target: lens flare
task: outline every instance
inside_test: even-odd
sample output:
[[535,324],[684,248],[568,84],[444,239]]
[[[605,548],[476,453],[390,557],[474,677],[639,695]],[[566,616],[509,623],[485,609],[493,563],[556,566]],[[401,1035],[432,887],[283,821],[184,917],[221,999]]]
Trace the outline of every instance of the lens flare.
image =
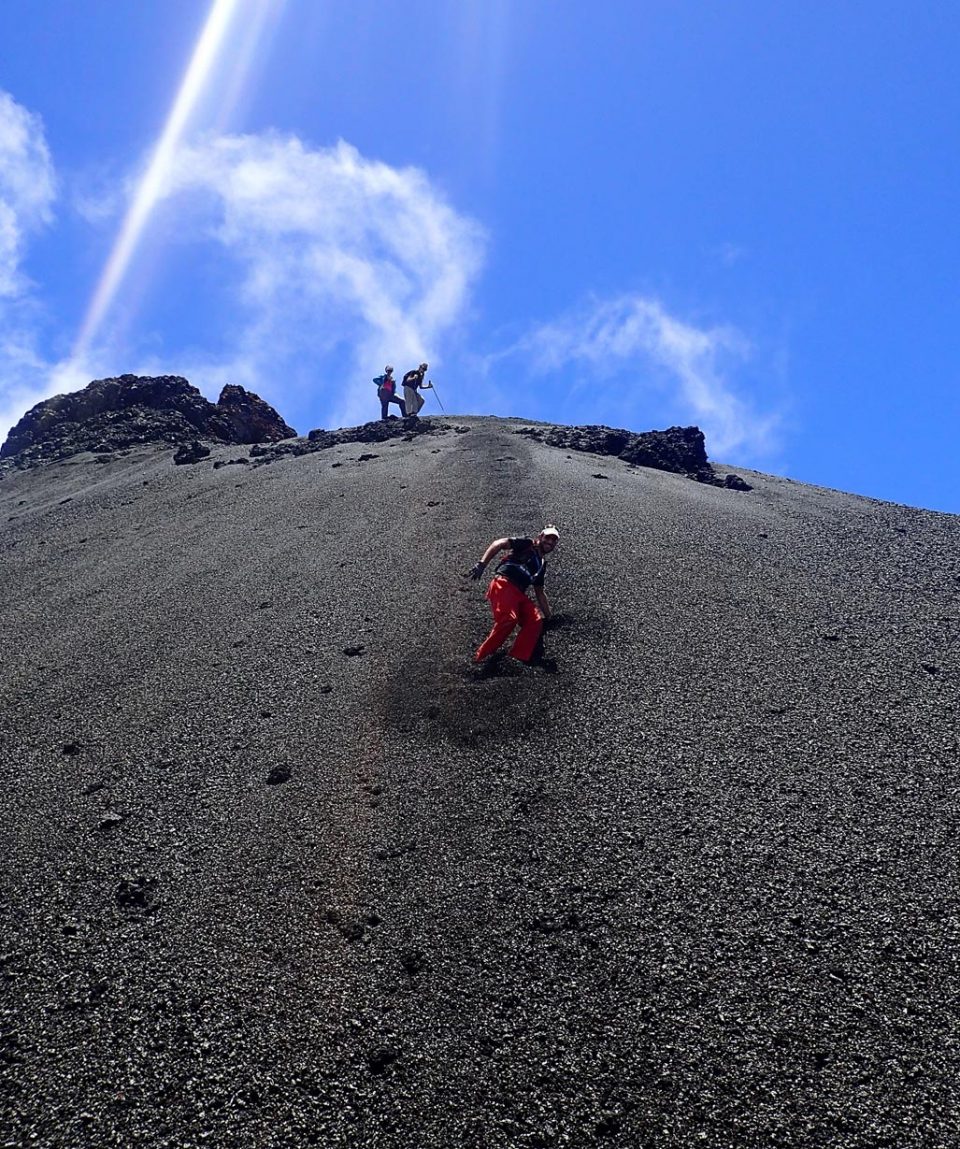
[[159,140],[139,182],[90,304],[73,351],[73,360],[80,360],[91,344],[120,286],[152,211],[158,200],[182,138],[213,71],[231,25],[242,0],[214,0]]

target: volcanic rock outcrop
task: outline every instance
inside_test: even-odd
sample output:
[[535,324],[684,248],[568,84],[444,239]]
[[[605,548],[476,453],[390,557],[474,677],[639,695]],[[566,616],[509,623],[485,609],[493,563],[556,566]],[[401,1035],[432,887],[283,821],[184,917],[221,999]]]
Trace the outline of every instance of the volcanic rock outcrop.
[[[545,425],[522,427],[514,433],[551,446],[575,451],[616,457],[635,467],[647,467],[683,475],[703,483],[743,491],[753,489],[738,474],[717,474],[708,460],[703,432],[695,426],[670,428],[639,433],[597,425],[575,426]],[[453,431],[460,434],[468,432],[470,427],[439,419],[403,419],[389,418],[335,431],[320,429],[311,430],[307,437],[277,444],[255,445],[250,452],[257,466],[355,442],[380,443],[399,438],[409,441],[419,435],[441,435]]]
[[189,443],[199,438],[230,444],[274,442],[297,434],[266,401],[238,386],[225,385],[216,404],[210,402],[184,378],[175,376],[143,377],[126,374],[119,377],[93,381],[81,391],[46,399],[27,412],[11,431],[0,449],[0,459],[10,459],[14,468],[23,469],[39,463],[63,459],[84,451],[111,452],[153,442],[175,444]]
[[387,420],[375,420],[356,426],[333,430],[320,428],[311,430],[306,438],[300,438],[287,442],[254,445],[250,451],[251,458],[255,459],[254,466],[261,466],[286,458],[292,458],[353,443],[382,443],[397,439],[409,442],[420,436],[433,436],[454,432],[458,434],[466,433],[470,428],[441,419],[401,419],[392,417]]
[[[354,442],[378,443],[393,439],[469,430],[442,420],[391,419],[374,421],[337,431],[314,429],[303,439],[260,397],[237,385],[224,386],[216,404],[210,403],[186,379],[176,376],[142,377],[129,375],[93,381],[83,390],[45,400],[29,410],[11,431],[0,449],[0,476],[88,451],[103,455],[150,443],[177,445],[176,463],[196,463],[210,454],[199,445],[201,439],[228,444],[249,444],[257,466]],[[563,449],[617,457],[632,465],[684,474],[699,482],[740,490],[752,489],[736,474],[719,475],[708,461],[703,433],[694,426],[639,433],[597,425],[571,427],[545,424],[522,427],[515,433]]]
[[573,426],[548,425],[544,427],[523,427],[517,433],[558,448],[618,457],[630,464],[687,475],[697,481],[747,492],[751,487],[739,476],[734,474],[718,475],[708,461],[703,433],[695,426],[682,427],[676,426],[664,430],[639,433],[597,425]]
[[221,391],[217,404],[232,426],[235,442],[256,444],[267,442],[274,442],[296,436],[296,431],[284,422],[275,409],[255,394],[235,385],[225,385]]

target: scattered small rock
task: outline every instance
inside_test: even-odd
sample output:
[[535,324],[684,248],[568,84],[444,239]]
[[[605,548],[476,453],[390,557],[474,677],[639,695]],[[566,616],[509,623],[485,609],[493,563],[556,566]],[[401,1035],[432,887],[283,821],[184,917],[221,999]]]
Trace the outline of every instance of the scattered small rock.
[[363,453],[358,457],[357,461],[362,462],[375,459],[379,457],[376,453]]
[[75,741],[71,741],[63,745],[60,752],[65,756],[75,756],[79,754],[81,750],[81,744]]
[[158,896],[157,888],[159,883],[156,878],[140,876],[122,878],[115,895],[118,905],[125,909],[141,910],[148,913],[153,911],[156,907]]
[[119,825],[125,820],[125,816],[115,811],[108,811],[101,819],[98,825],[98,829],[102,831],[107,831],[114,828]]
[[612,1111],[605,1111],[595,1126],[595,1131],[598,1136],[609,1137],[619,1132],[622,1126],[622,1119],[618,1114]]
[[378,1076],[383,1075],[386,1071],[399,1057],[398,1051],[391,1047],[382,1047],[368,1053],[367,1058],[368,1066],[371,1074]]
[[401,967],[408,976],[412,977],[423,970],[427,964],[426,957],[422,951],[418,950],[411,950],[402,953],[400,959]]
[[379,860],[383,861],[397,858],[413,852],[417,849],[416,843],[412,842],[408,843],[403,843],[389,847],[378,848],[375,852],[375,857]]
[[210,449],[198,440],[193,440],[192,442],[182,444],[177,450],[174,455],[173,461],[175,465],[195,464],[210,455]]
[[578,911],[571,911],[567,913],[557,914],[546,913],[536,916],[531,923],[533,929],[538,933],[550,934],[569,930],[578,931],[583,928],[583,921]]
[[266,781],[267,785],[275,785],[287,782],[291,779],[292,773],[289,767],[283,766],[274,766],[267,776]]
[[324,912],[324,920],[336,929],[346,941],[353,942],[361,940],[364,935],[364,926],[356,913],[343,911],[333,906],[328,906]]
[[359,645],[350,646],[343,648],[343,654],[349,657],[359,656],[363,654],[365,650],[365,644],[357,644]]

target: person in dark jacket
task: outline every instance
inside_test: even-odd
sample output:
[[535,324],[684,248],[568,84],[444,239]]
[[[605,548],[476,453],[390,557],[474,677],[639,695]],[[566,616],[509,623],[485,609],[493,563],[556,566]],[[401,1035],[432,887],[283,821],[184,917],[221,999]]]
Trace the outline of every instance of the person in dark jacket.
[[393,375],[393,367],[388,365],[384,370],[384,374],[373,380],[377,387],[377,392],[381,405],[381,416],[383,420],[388,420],[388,407],[390,403],[396,403],[400,408],[402,418],[406,416],[406,408],[403,400],[396,396],[396,381]]
[[424,376],[429,366],[425,361],[416,369],[409,371],[403,376],[402,383],[407,414],[411,416],[417,416],[424,403],[424,399],[417,389],[432,389],[432,382],[424,382]]
[[[551,553],[559,542],[559,532],[555,526],[547,526],[535,537],[506,537],[495,540],[488,546],[481,559],[469,572],[470,578],[479,579],[490,561],[501,552],[508,552],[497,564],[495,576],[489,585],[486,596],[493,612],[493,627],[475,654],[475,662],[480,663],[503,645],[515,627],[519,625],[520,629],[510,652],[511,656],[523,662],[534,662],[545,619],[550,619],[551,609],[544,591],[546,556]],[[538,605],[532,602],[526,593],[532,586]]]

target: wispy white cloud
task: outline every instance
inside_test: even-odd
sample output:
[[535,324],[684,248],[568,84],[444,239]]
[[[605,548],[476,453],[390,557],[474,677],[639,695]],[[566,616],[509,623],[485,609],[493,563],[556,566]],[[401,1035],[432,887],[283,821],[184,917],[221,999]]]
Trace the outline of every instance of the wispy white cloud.
[[344,422],[369,417],[373,400],[369,378],[387,363],[439,362],[444,342],[464,319],[483,256],[485,239],[479,225],[456,212],[418,168],[398,168],[366,158],[344,141],[331,148],[311,148],[296,137],[271,134],[215,137],[181,149],[158,196],[171,202],[181,241],[185,220],[228,252],[239,265],[237,328],[231,360],[207,363],[219,377],[258,382],[275,402],[303,388],[316,388],[325,368],[338,371],[327,383],[346,383],[342,391],[325,397],[330,420]]
[[0,297],[10,298],[21,294],[27,287],[20,268],[26,238],[32,232],[51,221],[56,189],[54,172],[40,119],[17,103],[8,93],[0,91]]
[[745,247],[726,241],[711,250],[709,254],[724,267],[731,267],[747,258],[749,253]]
[[52,222],[57,183],[41,119],[15,101],[10,94],[0,90],[0,441],[28,407],[55,392],[62,379],[39,350],[39,309],[32,295],[32,284],[22,268],[29,237]]
[[565,373],[571,378],[568,389],[588,388],[597,419],[608,417],[605,411],[642,417],[653,402],[674,421],[695,420],[706,433],[712,453],[722,455],[744,448],[760,454],[771,449],[777,415],[761,412],[736,387],[737,372],[751,359],[752,347],[744,335],[731,326],[701,327],[670,314],[658,299],[630,294],[607,300],[593,300],[581,308],[529,332],[499,358],[517,361],[535,376]]
[[[376,407],[370,379],[388,361],[400,367],[427,359],[436,366],[468,315],[472,290],[483,261],[485,237],[478,224],[454,210],[421,169],[393,167],[365,157],[344,141],[331,148],[312,148],[296,137],[269,133],[245,136],[215,136],[179,146],[154,190],[154,251],[175,231],[178,251],[191,242],[228,257],[213,271],[229,298],[201,346],[175,346],[165,337],[146,345],[107,348],[102,337],[58,365],[39,352],[36,323],[6,324],[0,343],[0,437],[30,405],[56,392],[83,386],[96,375],[122,370],[179,371],[209,394],[228,381],[259,391],[286,414],[288,405],[323,412],[328,425],[368,419]],[[25,234],[48,220],[55,182],[40,122],[8,99],[2,140],[13,139],[22,168],[15,185],[25,191],[1,202],[12,233],[0,269],[13,284]],[[130,178],[126,195],[136,195],[137,179]],[[128,293],[137,291],[136,275],[131,273]]]
[[[159,243],[165,226],[176,229],[178,243],[205,244],[229,258],[216,272],[233,293],[215,336],[198,348],[172,347],[162,338],[148,354],[96,345],[68,362],[52,363],[39,350],[35,306],[21,267],[26,239],[51,221],[56,182],[40,119],[0,91],[0,437],[31,403],[117,369],[181,371],[209,393],[229,381],[260,391],[286,414],[288,403],[324,413],[328,424],[369,418],[375,403],[369,379],[389,360],[402,367],[427,358],[436,367],[451,349],[470,312],[472,290],[482,267],[486,238],[479,224],[454,210],[424,172],[367,159],[346,142],[318,149],[288,134],[220,135],[177,146],[152,192]],[[572,421],[614,421],[634,426],[649,422],[652,411],[672,421],[696,421],[705,429],[712,455],[744,451],[760,455],[771,448],[778,418],[760,409],[744,384],[753,350],[747,338],[730,326],[704,326],[672,315],[658,299],[635,294],[593,301],[533,330],[487,362],[486,381],[472,392],[491,409],[515,414],[524,394],[550,393],[550,418]]]

